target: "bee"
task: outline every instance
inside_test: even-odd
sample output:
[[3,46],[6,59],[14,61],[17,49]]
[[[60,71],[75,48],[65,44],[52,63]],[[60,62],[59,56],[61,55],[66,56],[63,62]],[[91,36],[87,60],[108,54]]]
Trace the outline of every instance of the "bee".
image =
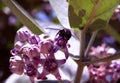
[[57,34],[55,35],[58,35],[64,39],[69,40],[70,39],[72,35],[70,30],[65,28],[60,30],[59,30]]

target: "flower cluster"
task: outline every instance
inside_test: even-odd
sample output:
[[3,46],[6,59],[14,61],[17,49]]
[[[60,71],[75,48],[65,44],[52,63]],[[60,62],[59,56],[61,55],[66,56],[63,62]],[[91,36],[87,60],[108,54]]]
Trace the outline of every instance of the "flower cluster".
[[[88,67],[90,74],[90,83],[116,83],[120,77],[120,60],[113,60],[115,61],[107,62],[101,62],[89,65]],[[94,56],[98,58],[104,58],[111,55],[115,54],[116,50],[113,48],[107,47],[106,44],[102,44],[102,45],[95,48],[96,47],[92,47],[91,50],[93,50],[89,53],[90,55],[88,56]]]
[[[61,80],[61,77],[58,69],[61,65],[65,63],[68,58],[69,54],[68,52],[68,48],[70,45],[66,42],[70,39],[71,35],[71,32],[67,29],[60,30],[57,34],[53,40],[49,38],[42,37],[34,34],[28,30],[24,28],[21,29],[17,31],[17,36],[18,40],[15,44],[13,49],[11,51],[12,57],[10,57],[10,68],[11,72],[16,73],[22,75],[20,74],[25,74],[29,76],[32,82],[34,82],[34,78],[41,79],[41,80],[45,80],[47,79],[46,75],[51,74],[53,74],[56,78],[57,80]],[[56,59],[55,54],[58,51],[60,51],[64,53],[65,58],[58,60],[60,59]],[[42,71],[39,71],[40,70]]]
[[117,83],[117,82],[120,78],[120,62],[119,64],[118,60],[115,61],[107,64],[100,64],[99,66],[97,65],[91,65],[88,67],[90,74],[90,83]]
[[90,51],[89,56],[93,56],[100,59],[103,58],[105,58],[116,53],[116,50],[113,48],[106,46],[107,45],[103,43],[101,46],[93,47],[91,47],[91,53]]

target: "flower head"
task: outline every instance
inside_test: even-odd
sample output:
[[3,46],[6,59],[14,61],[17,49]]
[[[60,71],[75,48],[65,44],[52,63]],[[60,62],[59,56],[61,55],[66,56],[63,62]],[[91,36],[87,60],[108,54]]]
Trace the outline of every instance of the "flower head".
[[[39,38],[42,37],[34,34],[28,33],[30,32],[23,29],[19,29],[21,30],[17,31],[18,39],[19,39],[15,44],[14,48],[11,50],[11,54],[13,55],[10,60],[10,68],[13,73],[21,74],[23,73],[29,76],[32,82],[34,82],[34,78],[36,77],[36,78],[44,80],[47,79],[46,75],[51,74],[55,76],[57,78],[55,79],[61,80],[61,77],[59,71],[59,67],[65,63],[68,58],[69,54],[68,51],[68,47],[67,42],[71,36],[71,32],[67,29],[63,30],[60,30],[60,31],[57,35],[54,40],[53,40],[49,38]],[[65,58],[59,60],[55,58],[55,53],[58,51],[62,51],[65,56]],[[39,69],[39,68],[43,68],[42,72],[40,74]],[[19,59],[15,58],[17,57],[21,58]]]
[[[113,81],[116,83],[120,76],[119,73],[120,75],[120,70],[119,72],[120,67],[119,65],[120,65],[120,64],[119,64],[115,61],[116,62],[108,62],[110,63],[105,62],[101,62],[93,64],[89,66],[88,67],[90,74],[90,79],[91,83],[99,83],[99,81],[102,81],[104,83],[111,83]],[[112,55],[117,51],[113,48],[107,47],[106,44],[103,44],[100,46],[95,47],[97,48],[93,47],[90,49],[92,50],[89,54],[89,56],[94,56],[98,58],[104,58],[108,56]]]
[[102,44],[101,46],[93,47],[91,47],[91,53],[90,51],[89,56],[94,56],[98,58],[104,58],[110,55],[112,55],[116,53],[116,50],[113,48],[107,47],[106,44]]

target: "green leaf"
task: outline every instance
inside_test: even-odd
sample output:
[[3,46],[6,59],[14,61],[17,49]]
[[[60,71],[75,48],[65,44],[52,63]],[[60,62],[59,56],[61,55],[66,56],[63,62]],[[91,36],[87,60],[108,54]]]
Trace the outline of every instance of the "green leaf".
[[85,0],[87,1],[83,0],[69,0],[69,18],[70,24],[72,28],[76,28],[76,27],[80,29],[82,28],[80,27],[85,27],[85,26],[89,27],[93,22],[100,20],[105,21],[106,24],[109,20],[115,8],[119,3],[120,0],[108,0],[110,1],[106,0]]
[[94,31],[106,28],[106,23],[107,25],[106,21],[100,19],[96,19],[96,21],[95,21],[89,26],[89,30],[90,32],[94,32]]
[[29,13],[24,10],[15,0],[2,0],[11,10],[15,15],[18,19],[19,20],[26,26],[34,33],[36,34],[40,34],[44,32],[45,32],[42,28],[41,29],[39,25],[35,20],[35,19],[31,17]]

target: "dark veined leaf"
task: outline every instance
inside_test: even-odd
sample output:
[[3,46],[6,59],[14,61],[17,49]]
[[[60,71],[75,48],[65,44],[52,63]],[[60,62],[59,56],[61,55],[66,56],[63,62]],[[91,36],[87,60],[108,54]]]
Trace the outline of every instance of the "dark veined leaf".
[[[119,3],[120,0],[85,0],[87,1],[83,0],[69,0],[69,21],[72,28],[78,28],[80,29],[86,26],[89,27],[90,25],[95,27],[95,25],[97,29],[97,24],[99,23],[100,25],[101,21],[105,26],[107,22],[108,23],[109,20],[115,8]],[[93,26],[92,24],[93,22]],[[99,26],[98,28],[100,28]],[[103,23],[104,22],[106,23]]]

